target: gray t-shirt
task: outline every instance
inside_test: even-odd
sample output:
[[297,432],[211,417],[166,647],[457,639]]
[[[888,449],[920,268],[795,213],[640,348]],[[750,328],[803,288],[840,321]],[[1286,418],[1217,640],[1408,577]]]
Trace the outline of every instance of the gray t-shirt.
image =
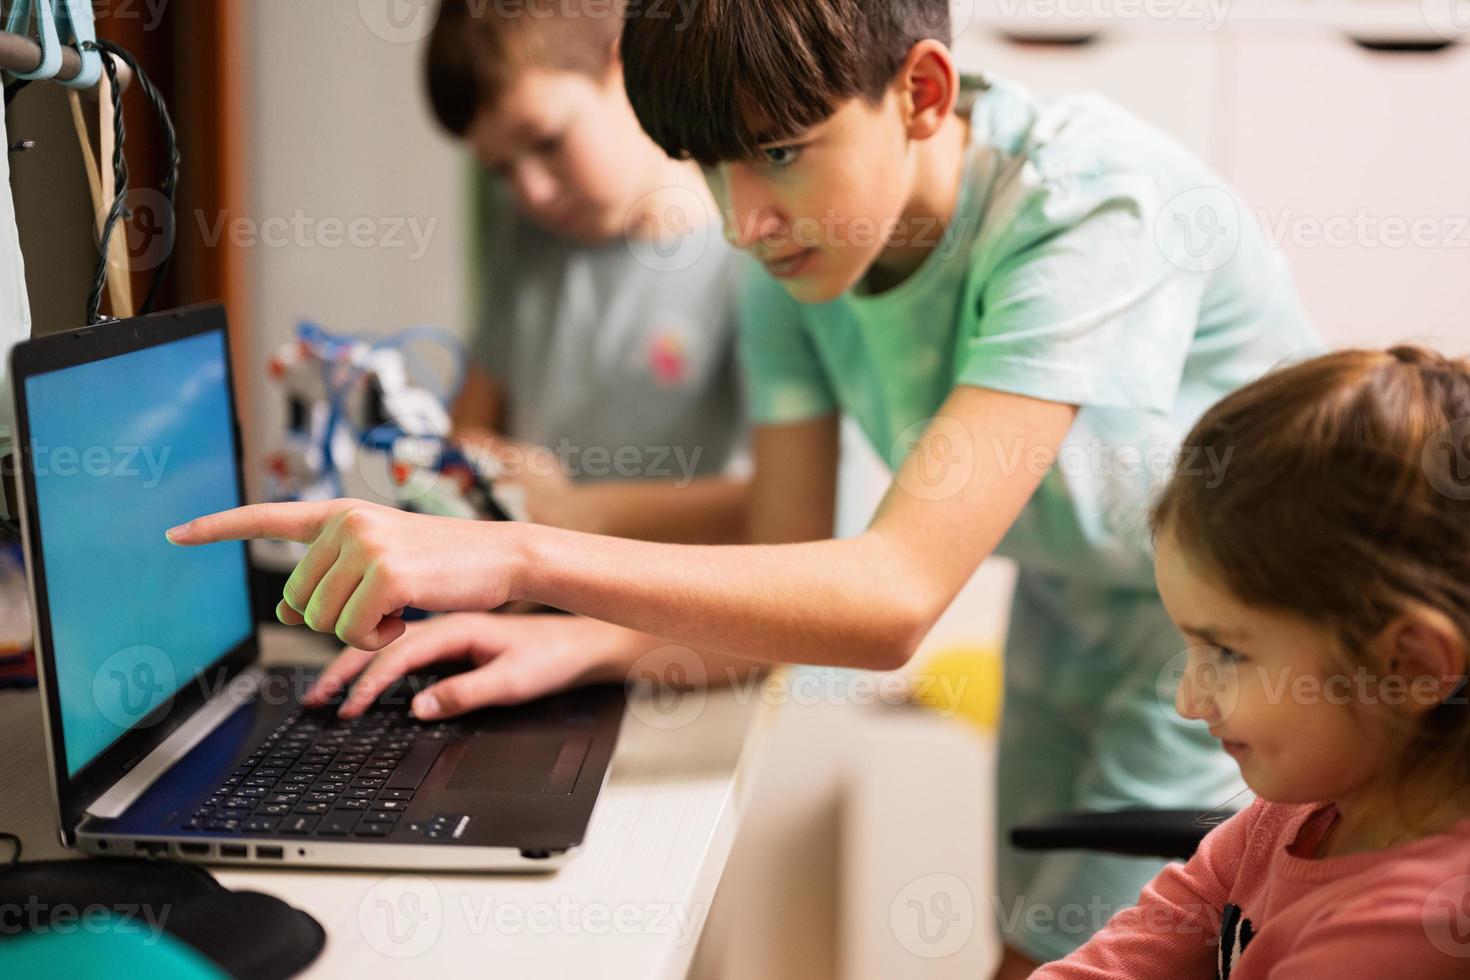
[[503,193],[492,185],[487,194],[482,228],[484,275],[480,322],[470,350],[481,366],[505,386],[507,415],[501,427],[512,438],[551,448],[575,479],[689,478],[723,472],[742,443],[743,425],[735,346],[738,255],[722,237],[718,224],[708,224],[664,243],[622,238],[602,245],[583,245],[551,235],[515,213]]

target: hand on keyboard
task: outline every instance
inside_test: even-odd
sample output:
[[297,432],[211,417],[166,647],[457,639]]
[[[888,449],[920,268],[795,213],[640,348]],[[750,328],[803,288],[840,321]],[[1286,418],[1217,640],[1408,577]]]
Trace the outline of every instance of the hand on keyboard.
[[519,703],[581,683],[623,680],[620,651],[634,633],[596,621],[561,615],[516,616],[481,613],[457,613],[409,624],[401,637],[377,652],[348,647],[324,672],[302,701],[308,707],[322,706],[340,694],[353,677],[358,679],[341,703],[340,716],[347,719],[361,715],[383,691],[406,674],[420,672],[437,663],[469,659],[476,667],[440,681],[414,696],[412,711],[420,719],[433,720],[455,716],[481,707]]

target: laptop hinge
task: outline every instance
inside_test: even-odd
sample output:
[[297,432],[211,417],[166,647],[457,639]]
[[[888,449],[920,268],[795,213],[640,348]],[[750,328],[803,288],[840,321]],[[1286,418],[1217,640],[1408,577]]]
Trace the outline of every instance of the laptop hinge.
[[85,812],[92,817],[112,819],[119,817],[157,780],[241,706],[253,699],[266,672],[258,664],[245,669],[208,700],[138,764],[92,803]]

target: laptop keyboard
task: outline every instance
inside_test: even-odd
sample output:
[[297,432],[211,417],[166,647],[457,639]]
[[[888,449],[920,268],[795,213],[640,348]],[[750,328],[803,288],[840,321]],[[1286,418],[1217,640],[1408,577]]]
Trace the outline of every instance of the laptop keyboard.
[[340,720],[330,713],[300,709],[274,730],[194,813],[181,829],[221,833],[262,834],[363,838],[386,837],[394,829],[455,726],[451,723],[421,723],[400,709],[378,707],[352,720]]

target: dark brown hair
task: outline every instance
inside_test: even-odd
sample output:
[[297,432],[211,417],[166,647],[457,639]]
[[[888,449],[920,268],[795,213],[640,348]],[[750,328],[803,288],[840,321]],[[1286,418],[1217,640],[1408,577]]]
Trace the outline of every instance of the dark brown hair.
[[621,46],[628,96],[644,129],[672,158],[696,160],[705,165],[755,156],[759,145],[793,137],[830,116],[842,102],[860,96],[875,104],[882,96],[914,44],[926,39],[950,41],[949,0],[677,0],[678,16],[653,17],[654,7],[628,17]]
[[532,68],[580,72],[597,78],[611,66],[613,47],[622,28],[625,0],[441,0],[436,22],[428,41],[425,59],[426,82],[431,106],[440,124],[453,135],[464,137],[481,111],[492,110],[523,71]]
[[[1180,465],[1164,488],[1150,515],[1154,537],[1171,534],[1191,560],[1245,603],[1287,611],[1331,628],[1338,642],[1340,670],[1361,670],[1365,646],[1404,611],[1419,604],[1449,617],[1464,643],[1470,644],[1470,444],[1470,363],[1417,347],[1399,346],[1387,351],[1345,350],[1279,369],[1222,400],[1203,416],[1186,439],[1182,463],[1201,453],[1226,462],[1223,478],[1205,474],[1203,467]],[[1416,730],[1396,733],[1402,760],[1399,777],[1433,765],[1447,787],[1470,787],[1470,712],[1462,692],[1426,714]]]

